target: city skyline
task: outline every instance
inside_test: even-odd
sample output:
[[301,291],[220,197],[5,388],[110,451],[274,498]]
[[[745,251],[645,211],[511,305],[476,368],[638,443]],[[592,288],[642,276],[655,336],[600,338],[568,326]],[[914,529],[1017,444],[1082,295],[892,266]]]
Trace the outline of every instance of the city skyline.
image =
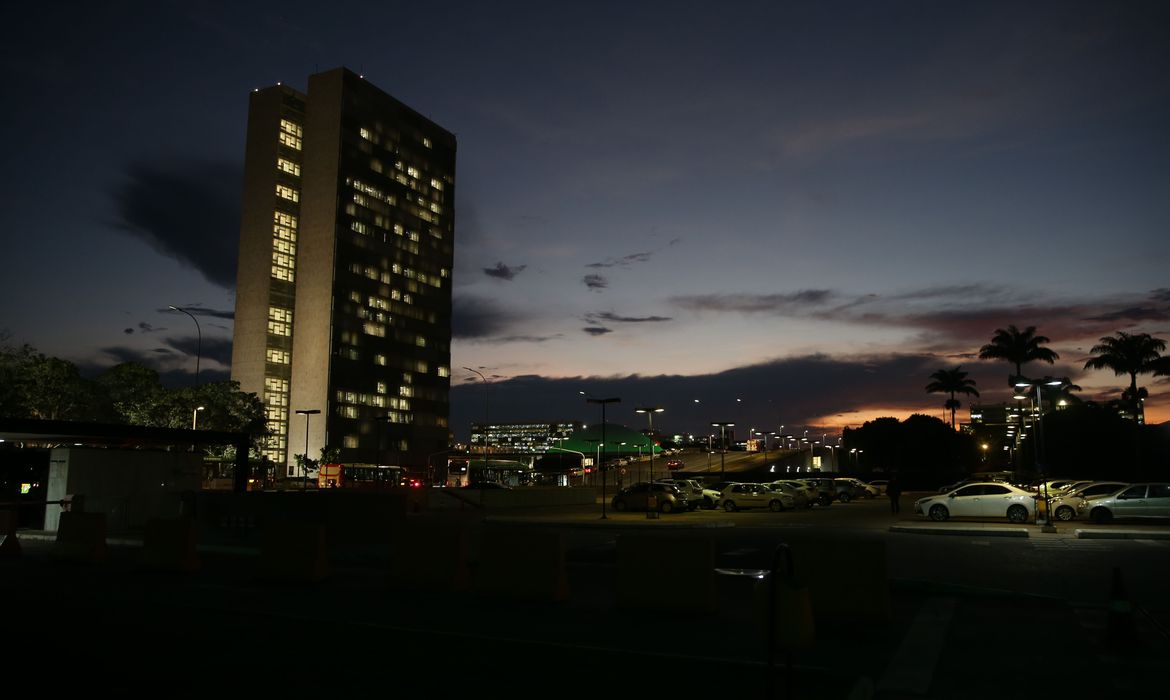
[[[873,417],[925,413],[945,419],[944,396],[925,393],[931,372],[960,365],[978,382],[981,398],[962,397],[964,405],[1010,401],[1009,365],[975,357],[998,327],[1034,325],[1061,357],[1054,365],[1031,363],[1025,374],[1071,377],[1084,399],[1117,399],[1128,378],[1082,369],[1097,338],[1126,330],[1170,339],[1169,220],[1169,10],[1159,3],[984,3],[969,7],[840,2],[737,4],[735,13],[716,3],[593,4],[587,9],[527,3],[403,10],[290,3],[283,13],[165,7],[19,8],[10,24],[3,71],[19,100],[0,118],[9,137],[2,245],[13,265],[0,280],[0,331],[91,370],[126,360],[146,362],[172,381],[190,380],[199,342],[202,380],[228,378],[248,91],[344,64],[456,134],[460,145],[455,225],[451,430],[466,439],[471,420],[598,420],[578,392],[623,398],[606,419],[639,428],[634,405],[663,404],[662,430],[703,434],[712,420],[762,429],[856,426]],[[1170,421],[1170,382],[1145,375],[1149,423]],[[192,322],[171,304],[200,318],[201,338]]]

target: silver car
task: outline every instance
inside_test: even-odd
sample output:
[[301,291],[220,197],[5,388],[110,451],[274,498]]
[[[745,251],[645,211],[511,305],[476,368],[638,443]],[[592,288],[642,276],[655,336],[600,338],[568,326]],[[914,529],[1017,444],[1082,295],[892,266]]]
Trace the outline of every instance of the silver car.
[[1087,483],[1068,492],[1055,496],[1050,501],[1049,508],[1057,520],[1064,521],[1071,521],[1077,516],[1081,503],[1090,498],[1111,495],[1128,485],[1126,482],[1100,481]]
[[1090,499],[1081,504],[1078,514],[1087,516],[1098,524],[1107,523],[1115,519],[1140,519],[1163,520],[1170,519],[1170,483],[1164,482],[1132,484],[1109,496]]

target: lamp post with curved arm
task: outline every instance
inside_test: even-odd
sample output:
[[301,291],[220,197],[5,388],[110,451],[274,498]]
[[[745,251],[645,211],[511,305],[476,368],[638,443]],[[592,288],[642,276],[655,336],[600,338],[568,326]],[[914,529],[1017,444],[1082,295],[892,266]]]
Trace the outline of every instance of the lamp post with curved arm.
[[647,504],[647,518],[658,518],[656,499],[653,490],[653,463],[654,453],[653,430],[653,413],[662,413],[665,409],[660,406],[642,406],[635,409],[635,413],[643,413],[647,415],[649,428],[649,470]]
[[599,455],[599,469],[601,470],[602,482],[602,510],[601,519],[607,519],[606,510],[606,470],[604,458],[605,448],[605,435],[606,429],[605,408],[607,404],[620,402],[622,400],[617,397],[601,398],[595,398],[586,396],[587,403],[598,404],[601,406],[602,423],[601,428],[601,439]]
[[170,309],[183,313],[189,316],[195,324],[197,329],[197,348],[196,359],[195,380],[196,386],[199,380],[201,353],[201,327],[196,317],[184,309],[173,305],[169,305]]
[[726,442],[725,429],[728,427],[732,427],[736,424],[733,422],[712,422],[711,427],[720,427],[721,447],[721,481],[725,481],[725,464]]

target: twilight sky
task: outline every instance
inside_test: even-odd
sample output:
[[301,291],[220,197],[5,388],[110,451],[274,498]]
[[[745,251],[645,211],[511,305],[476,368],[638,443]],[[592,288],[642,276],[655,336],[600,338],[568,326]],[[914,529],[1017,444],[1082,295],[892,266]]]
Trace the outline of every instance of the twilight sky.
[[[249,90],[283,81],[304,90],[308,74],[345,65],[458,135],[452,429],[462,439],[475,419],[596,421],[599,412],[576,393],[621,397],[606,418],[640,427],[637,405],[664,405],[654,427],[707,434],[712,420],[771,430],[830,432],[874,417],[922,412],[942,417],[944,396],[923,393],[931,371],[960,365],[975,378],[987,404],[1008,400],[1007,365],[974,358],[998,327],[1035,325],[1061,359],[1025,372],[1070,376],[1089,398],[1115,398],[1127,379],[1081,369],[1096,339],[1120,330],[1170,337],[1170,5],[1164,2],[593,2],[299,3],[146,2],[25,4],[5,14],[0,53],[7,105],[1,110],[3,206],[0,212],[0,333],[91,369],[127,359],[148,362],[174,381],[193,370],[195,323],[166,306],[186,306],[201,316],[203,378],[226,378],[230,353],[240,189]],[[1170,381],[1146,376],[1149,422],[1170,421]],[[463,365],[480,369],[493,383],[486,389]]]

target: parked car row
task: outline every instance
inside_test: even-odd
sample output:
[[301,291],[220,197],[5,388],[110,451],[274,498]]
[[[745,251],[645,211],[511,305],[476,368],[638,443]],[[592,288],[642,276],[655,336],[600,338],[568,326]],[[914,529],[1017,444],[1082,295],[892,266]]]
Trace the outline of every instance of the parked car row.
[[[766,483],[726,482],[708,486],[696,479],[682,478],[662,478],[651,483],[641,482],[622,489],[611,499],[611,507],[617,511],[654,509],[665,513],[703,508],[710,509],[720,508],[729,512],[753,508],[765,508],[778,512],[791,509],[809,508],[814,505],[827,506],[836,501],[843,503],[862,498],[874,498],[882,493],[881,488],[850,477],[831,478],[784,479]],[[655,499],[651,507],[650,496]]]
[[963,482],[948,491],[919,499],[914,504],[914,513],[938,521],[945,521],[952,517],[1004,518],[1017,523],[1027,522],[1039,513],[1061,521],[1070,521],[1077,518],[1088,519],[1098,523],[1106,523],[1116,519],[1170,519],[1170,483],[1160,482],[1129,483],[1117,481],[1093,481],[1065,479],[1043,482],[1022,487],[1002,481]]

